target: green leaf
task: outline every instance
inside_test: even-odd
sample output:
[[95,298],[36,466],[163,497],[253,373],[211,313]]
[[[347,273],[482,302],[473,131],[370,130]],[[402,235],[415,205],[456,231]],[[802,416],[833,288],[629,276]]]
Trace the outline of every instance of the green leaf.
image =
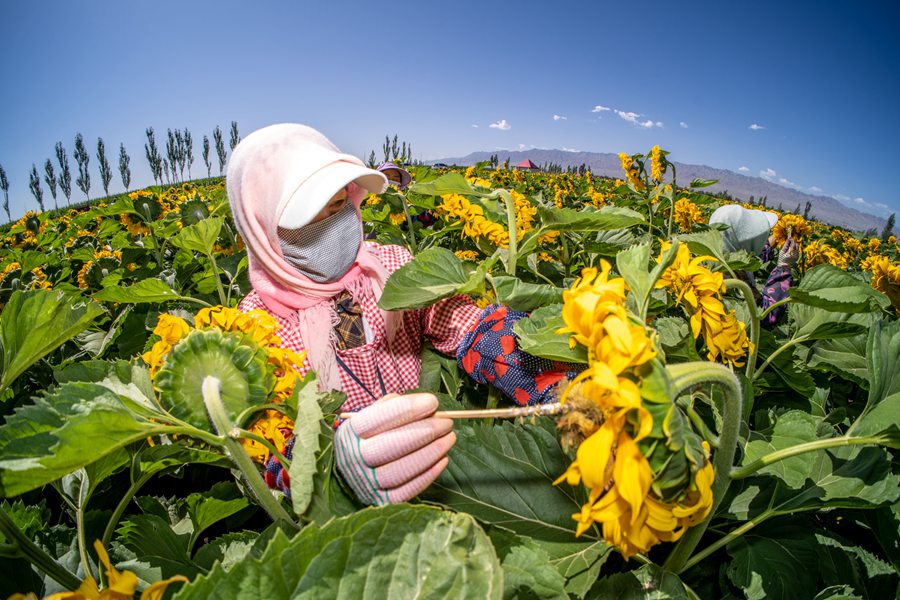
[[167,430],[166,426],[141,420],[125,408],[118,396],[101,385],[89,383],[69,383],[17,410],[0,429],[0,497],[11,497],[38,488],[99,459],[130,443]]
[[136,476],[148,477],[169,470],[173,470],[188,464],[200,464],[224,468],[231,468],[234,464],[223,453],[187,446],[180,443],[168,444],[142,447],[135,457],[132,462]]
[[103,301],[121,303],[159,303],[183,298],[168,285],[159,279],[150,278],[141,280],[129,287],[107,287],[95,293],[93,298]]
[[869,385],[869,393],[864,413],[871,411],[876,405],[884,399],[900,392],[900,321],[885,322],[877,321],[870,327],[867,345],[866,356]]
[[806,273],[798,286],[792,287],[789,291],[791,298],[797,302],[836,312],[872,312],[891,304],[885,296],[851,273],[828,264],[823,264],[815,267]]
[[460,194],[470,196],[478,196],[483,197],[491,195],[492,191],[480,191],[471,186],[462,174],[451,172],[443,175],[433,180],[423,183],[418,182],[412,185],[409,189],[409,193],[424,195],[440,196],[448,194]]
[[726,570],[729,579],[743,591],[747,600],[760,600],[770,598],[806,598],[816,585],[816,548],[815,538],[810,527],[783,521],[776,526],[770,523],[742,535],[728,545],[727,550],[732,559]]
[[294,513],[299,516],[305,513],[309,505],[314,489],[314,477],[316,473],[316,458],[320,448],[319,435],[323,420],[323,415],[319,402],[319,394],[317,390],[317,384],[314,379],[305,383],[298,393],[297,414],[294,424],[294,446],[289,470],[291,498]]
[[721,232],[716,229],[711,229],[703,232],[679,235],[676,239],[688,244],[689,248],[694,256],[708,255],[713,257],[723,263],[727,263],[724,253],[723,246],[723,237]]
[[605,206],[598,210],[588,208],[581,210],[537,207],[543,230],[568,231],[597,231],[621,229],[647,223],[645,217],[632,209],[620,207]]
[[470,516],[422,506],[395,505],[367,509],[321,526],[310,525],[290,540],[280,531],[276,532],[261,558],[243,560],[227,571],[218,566],[184,586],[175,596],[179,600],[215,598],[225,600],[244,597],[248,593],[255,597],[276,600],[301,597],[318,598],[471,598],[500,599],[503,592],[503,578],[500,563],[487,536]]
[[833,586],[830,586],[820,591],[812,600],[864,600],[863,597],[856,594],[851,586],[845,585],[837,585]]
[[[583,490],[563,484],[554,487],[553,481],[566,471],[570,461],[560,447],[552,422],[532,425],[504,423],[492,426],[484,423],[456,423],[457,442],[450,453],[449,465],[439,478],[424,492],[423,497],[462,512],[466,512],[483,522],[501,526],[520,534],[547,541],[570,542],[574,540],[574,523],[570,517],[581,510]],[[582,538],[596,539],[591,531]]]
[[651,246],[649,242],[637,245],[616,254],[616,268],[625,280],[633,296],[639,314],[645,316],[645,306],[650,293],[656,282],[663,273],[674,261],[677,255],[679,242],[676,239],[662,257],[661,261],[648,271],[651,258]]
[[[786,413],[779,417],[769,440],[757,440],[747,443],[743,465],[747,465],[770,453],[796,445],[816,440],[819,419],[801,411],[794,410]],[[800,489],[811,474],[816,461],[816,453],[809,452],[778,461],[763,468],[758,473],[776,476],[792,489]]]
[[256,531],[243,531],[224,534],[199,548],[193,558],[194,562],[205,570],[210,570],[217,561],[223,569],[227,570],[245,559],[259,536]]
[[893,568],[863,548],[851,544],[838,538],[835,534],[828,532],[817,533],[815,535],[817,543],[818,567],[821,578],[827,586],[850,584],[857,590],[866,591],[869,598],[889,598],[897,592],[897,584]]
[[555,333],[559,329],[566,326],[561,313],[562,305],[552,305],[537,309],[531,315],[516,322],[514,326],[514,330],[521,350],[535,356],[566,362],[587,364],[587,350],[578,344],[573,348],[569,347],[570,334]]
[[642,600],[646,599],[663,600],[692,600],[696,596],[689,591],[677,575],[652,564],[647,564],[625,573],[619,573],[602,579],[590,590],[593,598],[613,598],[619,600]]
[[497,302],[513,310],[529,312],[546,305],[557,304],[562,301],[562,289],[545,284],[524,283],[515,277],[501,276],[493,276],[493,285],[497,293]]
[[0,376],[0,393],[11,385],[14,380],[33,364],[88,327],[104,310],[98,303],[75,300],[62,292],[35,290],[27,292],[16,291],[10,297],[0,314],[0,348],[2,352],[2,372]]
[[225,219],[221,217],[213,217],[204,219],[195,224],[183,228],[177,235],[170,239],[170,242],[177,247],[195,252],[199,252],[208,255],[212,253]]
[[[156,514],[136,514],[123,521],[117,530],[119,542],[134,553],[137,560],[144,565],[144,571],[148,566],[157,570],[160,579],[180,574],[191,578],[198,575],[200,569],[189,559],[188,543],[191,536],[190,532],[176,533],[168,522]],[[128,568],[127,562],[121,567]]]
[[566,597],[565,578],[550,562],[550,557],[540,544],[530,538],[518,535],[497,527],[491,527],[487,532],[500,560],[504,575],[504,598],[528,598],[553,600]]
[[866,361],[866,344],[867,336],[860,336],[831,340],[822,340],[813,345],[807,358],[808,368],[834,373],[865,388],[868,388],[868,371]]
[[190,554],[201,533],[212,525],[237,513],[249,506],[249,502],[232,481],[216,483],[209,491],[190,494],[186,499],[187,510],[193,525],[193,530],[187,548]]
[[444,248],[430,248],[418,254],[415,258],[392,273],[385,286],[379,305],[383,310],[406,310],[428,306],[444,298],[457,294],[470,277],[461,262],[451,251]]
[[716,184],[719,180],[712,180],[700,178],[694,178],[689,185],[690,188],[702,188],[711,186]]
[[865,413],[855,423],[851,433],[855,437],[863,437],[872,436],[888,432],[892,433],[893,442],[890,446],[897,449],[900,442],[900,435],[898,435],[898,424],[900,424],[900,393],[896,393],[880,401],[872,410]]
[[855,336],[865,331],[871,322],[871,318],[864,314],[838,313],[807,305],[790,303],[788,307],[789,318],[796,329],[794,337],[803,337],[807,340],[824,340]]

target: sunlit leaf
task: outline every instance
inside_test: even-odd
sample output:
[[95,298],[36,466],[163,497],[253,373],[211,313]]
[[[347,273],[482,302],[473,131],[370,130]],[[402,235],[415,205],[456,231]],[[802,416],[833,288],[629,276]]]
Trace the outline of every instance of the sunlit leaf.
[[791,297],[794,301],[832,311],[845,312],[865,312],[878,310],[891,304],[888,299],[865,282],[847,271],[828,264],[821,264],[808,271],[800,281],[799,285],[792,287],[789,291]]
[[552,305],[537,309],[531,315],[516,322],[514,329],[521,350],[535,356],[566,362],[587,364],[587,351],[583,346],[577,345],[571,349],[569,345],[570,333],[556,333],[558,329],[564,327],[565,323],[562,317],[560,305]]

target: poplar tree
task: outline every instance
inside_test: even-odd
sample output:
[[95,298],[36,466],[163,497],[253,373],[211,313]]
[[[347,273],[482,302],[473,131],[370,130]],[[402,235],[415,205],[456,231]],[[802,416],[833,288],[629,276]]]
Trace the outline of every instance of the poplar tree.
[[130,164],[130,158],[127,153],[125,148],[124,143],[120,143],[119,164],[119,171],[126,193],[130,187],[131,175],[129,164]]
[[76,184],[85,194],[89,201],[90,177],[88,169],[89,161],[89,155],[85,148],[82,135],[78,133],[75,140],[75,147],[74,156],[78,165],[79,175],[76,180]]
[[9,207],[8,193],[9,187],[9,183],[5,171],[0,164],[0,189],[2,189],[4,193],[4,209],[7,215],[8,221],[11,221],[11,217]]
[[97,157],[99,164],[99,170],[102,184],[105,196],[109,196],[108,188],[112,177],[112,171],[108,160],[105,153],[105,145],[102,138],[98,138],[97,149]]
[[43,192],[40,180],[36,166],[33,163],[30,175],[29,188],[37,201],[41,212],[45,210],[43,202]]
[[171,178],[170,183],[174,182],[177,178],[178,156],[180,149],[174,134],[171,129],[167,129],[166,155],[168,162],[168,167],[166,171],[171,174]]
[[55,148],[55,153],[60,169],[58,180],[59,186],[66,198],[67,205],[70,205],[70,201],[72,190],[72,184],[71,173],[67,154],[62,142],[57,142]]
[[222,176],[227,157],[227,153],[225,149],[221,129],[217,125],[213,133],[215,148],[217,153],[220,173]]
[[205,134],[203,137],[203,149],[202,154],[207,171],[207,177],[209,178],[211,175],[211,165],[209,153],[210,153],[210,144],[209,139]]
[[187,164],[188,174],[188,179],[192,179],[191,172],[191,167],[194,161],[192,136],[187,128],[185,128],[183,134],[183,155]]
[[238,126],[236,121],[231,121],[230,138],[230,149],[233,150],[240,141],[240,137],[238,133]]
[[48,158],[44,165],[45,174],[44,175],[44,179],[47,184],[53,198],[55,207],[57,211],[59,209],[57,201],[57,180],[51,160]]
[[894,228],[896,215],[893,212],[887,219],[884,227],[881,233],[881,238],[884,243],[888,243],[888,239],[893,233]]
[[145,145],[145,153],[151,168],[151,172],[155,182],[160,185],[162,184],[162,158],[156,143],[154,129],[151,127],[146,129],[146,134],[148,141]]

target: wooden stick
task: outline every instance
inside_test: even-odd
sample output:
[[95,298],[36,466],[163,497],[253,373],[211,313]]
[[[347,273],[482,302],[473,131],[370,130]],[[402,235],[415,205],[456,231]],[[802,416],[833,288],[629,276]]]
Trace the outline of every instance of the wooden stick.
[[[558,401],[557,403],[545,404],[522,407],[515,407],[500,409],[466,410],[436,411],[433,416],[438,418],[461,419],[495,418],[504,419],[537,416],[549,416],[557,414],[563,410],[563,406]],[[341,419],[347,419],[352,417],[355,413],[351,412],[344,412],[339,415]]]

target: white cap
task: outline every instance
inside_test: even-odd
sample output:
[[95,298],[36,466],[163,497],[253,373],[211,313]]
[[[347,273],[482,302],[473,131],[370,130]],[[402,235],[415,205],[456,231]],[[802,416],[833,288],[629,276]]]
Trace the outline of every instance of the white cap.
[[[334,195],[351,183],[356,183],[361,189],[356,193],[364,196],[364,190],[374,193],[381,193],[386,189],[388,182],[384,174],[359,164],[341,159],[347,156],[335,153],[335,161],[327,164],[302,181],[287,201],[279,219],[278,226],[287,229],[297,229],[311,222],[315,217],[328,203]],[[359,202],[362,198],[350,197],[350,201]]]

